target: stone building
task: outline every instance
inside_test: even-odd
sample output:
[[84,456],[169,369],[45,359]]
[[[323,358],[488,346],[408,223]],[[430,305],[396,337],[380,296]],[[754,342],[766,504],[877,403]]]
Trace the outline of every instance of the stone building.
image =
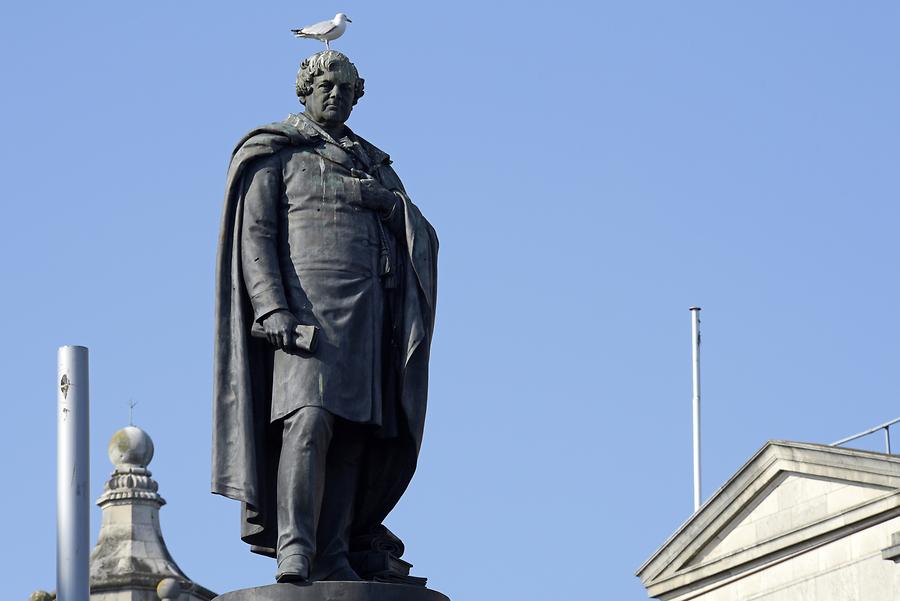
[[[97,502],[102,511],[102,521],[96,545],[90,559],[90,601],[210,601],[216,594],[188,578],[171,557],[163,538],[159,520],[159,510],[166,502],[158,493],[158,485],[147,468],[153,457],[154,447],[151,438],[142,430],[132,425],[115,432],[109,444],[109,457],[114,466],[114,470]],[[54,598],[51,594],[40,592],[31,595],[34,601]]]
[[665,601],[883,601],[898,599],[900,585],[900,529],[900,456],[814,444],[775,441],[767,443],[636,572],[651,597]]

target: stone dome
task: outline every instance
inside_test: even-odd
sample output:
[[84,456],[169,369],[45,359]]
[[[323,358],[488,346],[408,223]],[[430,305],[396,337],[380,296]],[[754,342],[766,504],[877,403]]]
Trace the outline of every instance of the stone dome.
[[109,458],[114,466],[123,465],[133,465],[143,467],[147,467],[153,458],[154,448],[152,440],[146,432],[134,426],[128,426],[117,431],[110,440],[108,451]]

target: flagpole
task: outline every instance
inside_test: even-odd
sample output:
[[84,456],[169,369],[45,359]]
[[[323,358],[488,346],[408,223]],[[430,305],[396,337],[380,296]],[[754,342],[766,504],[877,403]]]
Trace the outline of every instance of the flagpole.
[[692,356],[692,386],[693,390],[692,401],[693,443],[693,478],[694,510],[695,512],[701,507],[701,462],[700,458],[701,448],[700,432],[701,428],[700,411],[700,344],[699,315],[701,308],[695,306],[690,308],[691,316]]

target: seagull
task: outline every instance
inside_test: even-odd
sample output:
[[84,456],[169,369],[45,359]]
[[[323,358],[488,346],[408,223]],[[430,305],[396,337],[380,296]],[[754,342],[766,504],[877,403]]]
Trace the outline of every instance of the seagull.
[[353,21],[346,14],[342,13],[337,13],[333,19],[329,21],[324,21],[298,29],[291,30],[295,37],[316,39],[325,43],[327,49],[330,49],[329,42],[334,40],[342,36],[346,29],[346,24]]

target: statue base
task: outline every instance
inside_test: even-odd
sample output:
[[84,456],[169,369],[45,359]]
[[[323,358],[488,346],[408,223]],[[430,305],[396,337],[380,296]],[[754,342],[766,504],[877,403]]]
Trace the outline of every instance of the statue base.
[[409,585],[363,581],[321,581],[308,584],[276,584],[228,592],[216,597],[213,601],[387,601],[450,601],[448,597],[436,591],[422,587]]

